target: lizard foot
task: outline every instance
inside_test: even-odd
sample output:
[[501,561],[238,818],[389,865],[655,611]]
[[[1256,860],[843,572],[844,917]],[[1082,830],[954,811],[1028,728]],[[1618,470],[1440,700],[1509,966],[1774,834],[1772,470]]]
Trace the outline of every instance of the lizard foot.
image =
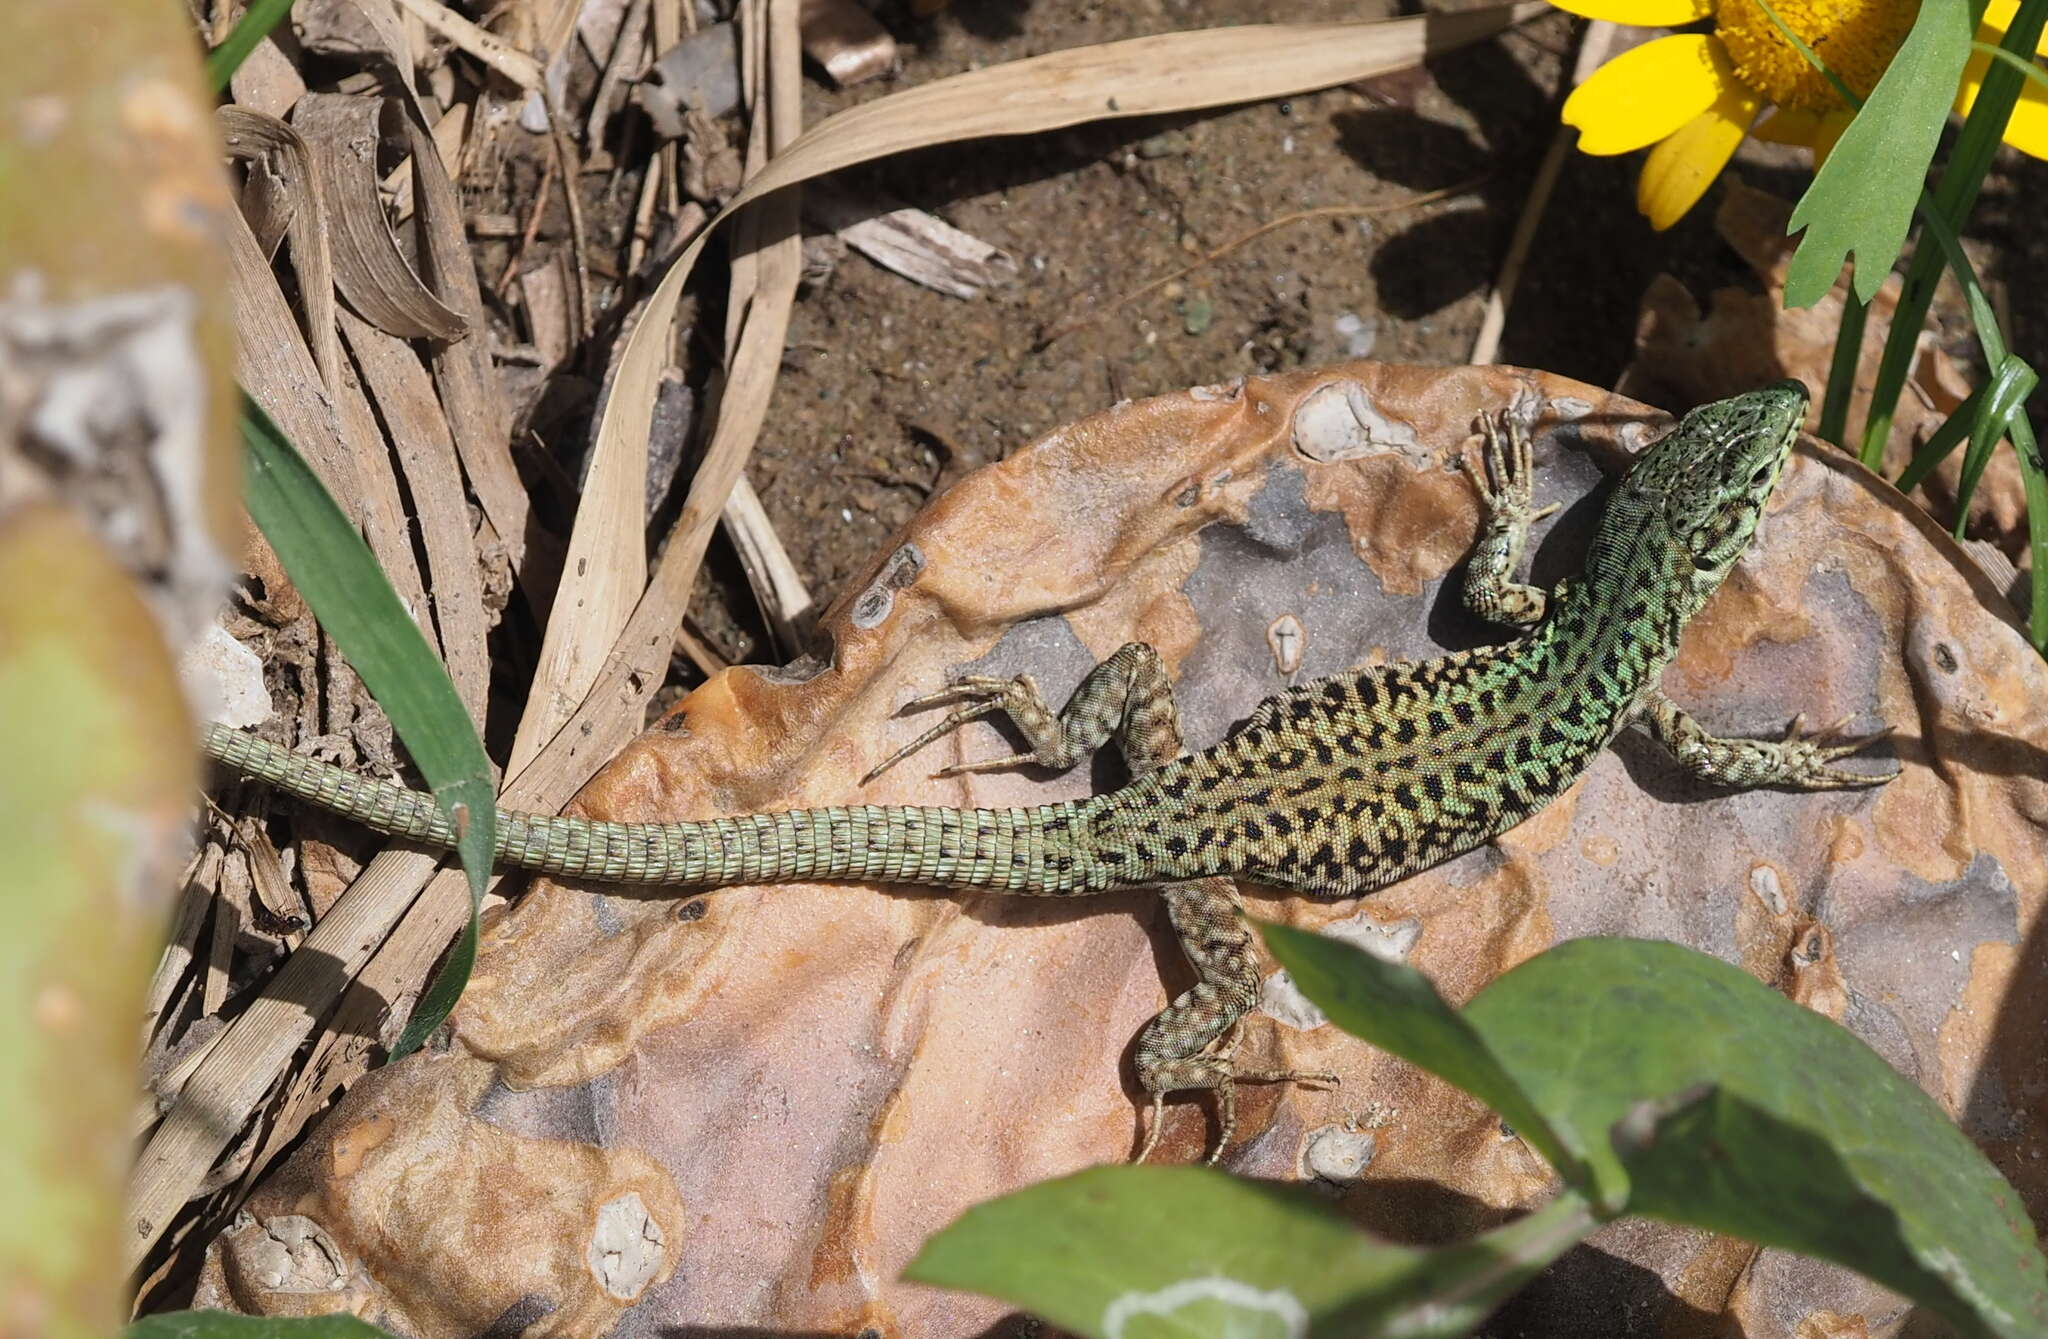
[[1803,713],[1793,716],[1780,743],[1768,747],[1775,753],[1780,769],[1779,785],[1805,790],[1866,788],[1884,784],[1899,776],[1901,768],[1895,760],[1886,771],[1862,772],[1831,766],[1834,760],[1855,754],[1889,737],[1893,730],[1888,726],[1867,734],[1832,744],[1821,743],[1823,737],[1835,735],[1847,724],[1847,716],[1818,732],[1802,732]]
[[873,768],[861,780],[865,785],[904,759],[972,721],[1000,711],[1008,715],[1035,743],[1034,749],[1004,758],[954,763],[934,773],[935,779],[971,772],[996,770],[1032,762],[1052,762],[1042,741],[1046,736],[1058,737],[1058,725],[1030,674],[1021,674],[1009,679],[982,675],[963,676],[939,690],[908,702],[903,710],[916,711],[966,698],[965,703]]
[[1215,1166],[1235,1134],[1236,1118],[1235,1094],[1238,1083],[1308,1082],[1335,1086],[1341,1083],[1340,1075],[1326,1071],[1235,1071],[1227,1055],[1198,1056],[1144,1074],[1141,1079],[1152,1094],[1151,1115],[1145,1139],[1133,1160],[1133,1165],[1146,1163],[1162,1134],[1165,1099],[1174,1091],[1211,1089],[1218,1094],[1219,1128],[1216,1141],[1204,1162]]
[[1533,505],[1533,446],[1527,420],[1511,411],[1481,419],[1484,442],[1483,465],[1474,466],[1468,456],[1460,458],[1490,516],[1525,526],[1559,511],[1561,504],[1553,503],[1539,509]]
[[1532,524],[1558,510],[1557,503],[1538,509],[1533,502],[1533,450],[1527,416],[1512,410],[1480,419],[1484,444],[1481,464],[1461,452],[1459,462],[1470,476],[1482,506],[1480,533],[1468,564],[1464,593],[1465,605],[1482,618],[1509,626],[1529,628],[1540,622],[1549,608],[1549,592],[1515,579]]

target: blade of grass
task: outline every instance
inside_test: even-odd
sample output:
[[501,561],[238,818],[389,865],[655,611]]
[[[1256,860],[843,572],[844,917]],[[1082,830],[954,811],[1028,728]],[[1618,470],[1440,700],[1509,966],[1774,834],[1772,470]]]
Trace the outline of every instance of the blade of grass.
[[1994,60],[2008,64],[2028,78],[2048,89],[2048,71],[2031,61],[2024,59],[2000,46],[1973,40],[1971,46],[1974,51],[1987,55]]
[[[1935,238],[1938,247],[1924,254],[1941,256],[1954,272],[1970,304],[1973,324],[1988,366],[1995,369],[2005,366],[2009,350],[1982,288],[1953,228],[1928,197],[1923,196],[1922,217],[1928,233]],[[2020,402],[2007,417],[2003,430],[2017,452],[2027,504],[2032,565],[2035,572],[2048,571],[2041,565],[2048,562],[2048,462],[2044,462],[2032,425]],[[2037,648],[2048,655],[2048,578],[2030,581],[2029,638]]]
[[[2031,572],[2038,574],[2048,574],[2048,462],[2044,461],[2030,422],[2024,414],[2016,414],[2007,426],[2007,435],[2014,444],[2020,464],[2028,514]],[[2048,575],[2036,575],[2030,578],[2029,636],[2038,651],[2048,656]]]
[[[2001,61],[1987,67],[1983,84],[1949,156],[1934,192],[1935,209],[1952,230],[1960,227],[1973,206],[2026,77],[2012,65]],[[1875,378],[1863,435],[1863,454],[1867,464],[1873,452],[1880,456],[1892,426],[1898,400],[1911,365],[1912,357],[1939,275],[1942,257],[1922,249],[1910,262]],[[2022,61],[2031,56],[2048,21],[2048,0],[2024,0],[1999,45]]]
[[290,11],[292,0],[255,0],[219,46],[213,49],[206,58],[206,75],[215,94],[225,92],[233,75],[247,57]]
[[1896,481],[1896,485],[1901,493],[1911,493],[1968,435],[1979,414],[1986,388],[1978,385],[1958,406],[1922,446]]
[[1831,360],[1818,431],[1820,437],[1846,450],[1845,436],[1848,413],[1854,387],[1866,322],[1868,306],[1858,295],[1852,282],[1844,296],[1843,311]]
[[1997,369],[1973,422],[1969,447],[1962,466],[1958,488],[1953,533],[1957,539],[1965,538],[1969,504],[1997,443],[2007,433],[2012,419],[2023,412],[2024,403],[2039,381],[2038,374],[2023,360],[2010,354]]
[[[2011,63],[1997,62],[1990,68],[1935,193],[1921,190],[1916,207],[1925,229],[1937,241],[1937,249],[1921,249],[1912,260],[1881,359],[1860,456],[1866,466],[1877,469],[1890,431],[1891,420],[1940,266],[1945,261],[1964,290],[1988,368],[2004,369],[2008,355],[2001,329],[1957,235],[1957,224],[1970,210],[2019,94],[2021,78],[2035,74],[2030,62],[2015,54]],[[2004,430],[2018,454],[2027,504],[2032,564],[2037,573],[2048,558],[2048,469],[2024,409],[2024,394],[2005,417]],[[2001,49],[2031,56],[2048,21],[2048,0],[2024,0],[2004,37]],[[1758,1],[1780,32],[1852,107],[1859,105],[1853,93],[1781,19],[1767,0]],[[2048,655],[2048,580],[2030,581],[2029,640]],[[2003,106],[1991,103],[1996,86]],[[1967,511],[1959,507],[1958,526]]]
[[421,1000],[391,1058],[409,1053],[447,1014],[468,978],[476,943],[476,917],[495,846],[495,791],[488,757],[451,681],[382,573],[364,541],[301,456],[258,405],[244,397],[241,424],[245,445],[245,492],[249,511],[308,605],[391,720],[458,837],[457,850],[468,879],[472,905],[468,926],[443,972]]

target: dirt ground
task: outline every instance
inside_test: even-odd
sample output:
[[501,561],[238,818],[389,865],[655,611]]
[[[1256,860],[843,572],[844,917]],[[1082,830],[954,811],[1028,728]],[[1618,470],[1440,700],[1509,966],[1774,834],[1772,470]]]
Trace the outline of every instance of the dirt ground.
[[[1015,257],[1020,278],[976,302],[939,295],[850,254],[797,304],[782,381],[748,473],[815,596],[828,602],[921,504],[951,452],[962,468],[999,458],[1039,433],[1130,397],[1352,357],[1444,364],[1468,362],[1483,303],[1554,127],[1571,28],[1561,13],[1452,54],[1426,70],[1272,103],[1193,116],[1126,121],[921,152],[840,175],[855,196],[878,191],[933,212]],[[1655,234],[1632,206],[1638,155],[1598,160],[1571,153],[1508,320],[1499,359],[1611,385],[1630,355],[1637,300],[1652,275],[1668,270],[1699,294],[1753,280],[1710,227],[1713,194],[1673,231]],[[1154,0],[1130,4],[961,2],[926,21],[887,5],[880,13],[904,48],[902,86],[1059,48],[1177,29],[1277,18],[1254,0]],[[716,545],[692,615],[724,655],[742,660],[765,655],[759,623],[729,547]],[[1115,299],[1264,223],[1296,211],[1335,205],[1390,206],[1372,218],[1315,218],[1270,232],[1164,290],[1108,312]],[[1794,197],[1805,179],[1795,157],[1751,143],[1736,167],[1751,184]],[[2039,249],[2008,182],[1987,195],[1986,232]],[[805,122],[890,90],[887,82],[836,92],[812,82]],[[1321,0],[1290,7],[1289,20],[1345,19],[1396,8]],[[1470,184],[1451,198],[1403,209],[1412,196]]]

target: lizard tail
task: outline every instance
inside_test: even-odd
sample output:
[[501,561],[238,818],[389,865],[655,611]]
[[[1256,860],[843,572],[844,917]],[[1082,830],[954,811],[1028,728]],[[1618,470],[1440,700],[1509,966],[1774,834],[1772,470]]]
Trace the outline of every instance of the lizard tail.
[[[1023,809],[967,809],[921,806],[847,806],[746,815],[682,823],[617,823],[498,810],[494,859],[502,864],[551,875],[615,883],[722,885],[765,882],[850,879],[1060,895],[1100,891],[1116,882],[1078,839],[1088,804],[1065,802]],[[385,834],[445,849],[454,846],[454,832],[430,794],[367,777],[299,755],[245,732],[208,723],[201,738],[206,753],[224,766]]]

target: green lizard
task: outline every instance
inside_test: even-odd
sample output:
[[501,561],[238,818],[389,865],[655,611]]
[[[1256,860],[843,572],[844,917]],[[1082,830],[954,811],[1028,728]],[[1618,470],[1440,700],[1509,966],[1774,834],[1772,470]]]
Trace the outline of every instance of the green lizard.
[[[1416,663],[1379,666],[1306,683],[1267,698],[1231,736],[1202,752],[1186,753],[1167,675],[1156,651],[1132,642],[1095,668],[1056,715],[1029,678],[966,677],[910,707],[967,701],[863,778],[867,779],[976,717],[1005,712],[1032,747],[1016,756],[953,765],[939,775],[1031,764],[1066,769],[1113,737],[1133,774],[1126,786],[1088,799],[1009,809],[851,805],[668,824],[625,824],[501,812],[495,857],[512,866],[595,881],[715,886],[797,880],[852,879],[1063,896],[1156,885],[1198,980],[1144,1027],[1136,1048],[1136,1072],[1154,1108],[1140,1161],[1152,1151],[1168,1093],[1202,1088],[1219,1092],[1219,1155],[1234,1130],[1234,1082],[1330,1079],[1331,1075],[1236,1071],[1237,1026],[1259,997],[1258,962],[1233,879],[1324,897],[1353,897],[1479,845],[1532,815],[1573,783],[1599,751],[1631,723],[1643,725],[1693,776],[1731,787],[1847,788],[1879,785],[1897,774],[1832,766],[1883,735],[1825,745],[1791,727],[1781,742],[1717,739],[1668,699],[1658,684],[1687,622],[1715,592],[1750,541],[1795,440],[1808,398],[1802,385],[1788,381],[1696,409],[1636,461],[1612,494],[1581,573],[1548,592],[1513,579],[1533,520],[1530,440],[1519,418],[1485,421],[1484,465],[1466,462],[1486,511],[1465,587],[1465,602],[1483,617],[1523,629],[1520,639]],[[204,746],[221,763],[385,833],[446,847],[452,834],[431,796],[306,759],[243,733],[209,725]]]

